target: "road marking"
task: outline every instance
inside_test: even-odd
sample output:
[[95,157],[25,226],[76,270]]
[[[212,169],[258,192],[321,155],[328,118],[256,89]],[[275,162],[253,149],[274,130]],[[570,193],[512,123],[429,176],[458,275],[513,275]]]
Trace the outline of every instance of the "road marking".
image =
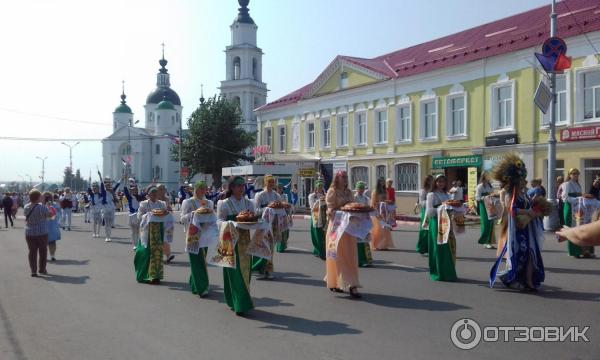
[[312,253],[312,251],[306,249],[294,247],[289,247],[288,245],[287,249],[297,251],[309,253]]

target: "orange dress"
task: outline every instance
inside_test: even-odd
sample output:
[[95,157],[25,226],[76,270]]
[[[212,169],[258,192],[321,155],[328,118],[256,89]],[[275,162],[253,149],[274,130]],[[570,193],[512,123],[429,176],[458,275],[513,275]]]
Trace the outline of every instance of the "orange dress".
[[[346,290],[350,288],[359,286],[358,273],[358,258],[357,239],[345,233],[340,239],[337,250],[337,257],[334,259],[327,255],[326,262],[326,276],[325,278],[328,288],[336,288]],[[326,236],[327,250],[333,241],[330,236],[333,224],[332,219],[335,211],[348,203],[353,201],[353,193],[348,189],[341,190],[329,189],[326,195],[326,200],[329,222]]]
[[[383,250],[387,249],[394,248],[394,244],[392,238],[391,229],[387,227],[383,227],[381,224],[381,219],[378,217],[372,217],[373,227],[371,233],[372,236],[371,247],[374,250]],[[379,209],[379,204],[387,200],[386,194],[378,194],[372,203],[372,205],[378,213]]]

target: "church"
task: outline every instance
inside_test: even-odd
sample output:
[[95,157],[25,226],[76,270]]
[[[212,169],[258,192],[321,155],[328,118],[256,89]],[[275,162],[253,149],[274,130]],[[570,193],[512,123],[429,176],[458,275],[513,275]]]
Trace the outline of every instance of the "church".
[[[126,97],[124,89],[121,98],[121,102],[113,112],[113,134],[102,140],[103,163],[102,174],[115,179],[134,177],[142,187],[154,182],[165,184],[170,191],[176,190],[180,185],[179,164],[170,158],[170,148],[177,145],[180,133],[186,134],[182,127],[182,106],[179,95],[172,89],[163,49],[163,56],[159,61],[160,67],[157,77],[156,88],[151,91],[146,100],[144,122],[144,127],[136,127],[133,118],[133,112],[126,102]],[[239,0],[238,14],[231,25],[231,45],[226,47],[226,76],[220,87],[221,95],[236,102],[239,106],[243,117],[242,128],[250,132],[257,132],[257,121],[253,110],[265,104],[267,97],[267,86],[262,81],[262,50],[257,47],[257,26],[249,15],[248,0]],[[201,176],[210,182],[211,176]]]

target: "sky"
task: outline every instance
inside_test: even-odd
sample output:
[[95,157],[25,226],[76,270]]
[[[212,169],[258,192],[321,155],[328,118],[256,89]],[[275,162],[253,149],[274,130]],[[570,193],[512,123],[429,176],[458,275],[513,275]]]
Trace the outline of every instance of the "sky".
[[[36,157],[45,157],[45,181],[61,181],[64,168],[69,165],[69,148],[60,142],[70,139],[89,139],[73,147],[73,167],[80,170],[85,177],[102,167],[101,139],[112,133],[112,113],[120,101],[121,87],[124,80],[128,104],[143,127],[145,98],[155,87],[163,41],[173,89],[181,96],[184,120],[198,107],[202,83],[205,97],[217,94],[220,81],[225,78],[225,48],[231,41],[229,27],[238,13],[236,0],[109,0],[97,1],[65,0],[0,0],[0,32],[3,36],[0,45],[0,182],[25,179],[38,184],[43,162]],[[250,14],[258,26],[258,45],[263,51],[263,79],[269,88],[268,101],[272,101],[314,80],[337,55],[373,57],[460,31],[547,4],[551,0],[345,0],[250,0]],[[54,141],[8,141],[7,137],[58,139]]]

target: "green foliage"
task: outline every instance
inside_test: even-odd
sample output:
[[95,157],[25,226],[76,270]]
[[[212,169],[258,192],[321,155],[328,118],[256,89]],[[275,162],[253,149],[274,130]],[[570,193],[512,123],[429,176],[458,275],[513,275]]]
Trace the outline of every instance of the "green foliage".
[[[197,109],[193,112],[188,120],[188,130],[182,141],[182,165],[190,168],[190,176],[200,173],[212,174],[214,185],[220,185],[222,167],[236,166],[243,160],[253,160],[246,155],[246,150],[255,144],[255,133],[248,133],[239,127],[242,117],[237,104],[222,97],[215,96],[208,99]],[[174,161],[178,161],[179,150],[177,146],[171,146],[171,155]]]
[[81,173],[79,169],[77,169],[74,175],[70,167],[65,167],[64,173],[62,187],[70,187],[72,191],[76,192],[77,191],[81,191],[87,189],[88,184],[86,180],[81,177]]

